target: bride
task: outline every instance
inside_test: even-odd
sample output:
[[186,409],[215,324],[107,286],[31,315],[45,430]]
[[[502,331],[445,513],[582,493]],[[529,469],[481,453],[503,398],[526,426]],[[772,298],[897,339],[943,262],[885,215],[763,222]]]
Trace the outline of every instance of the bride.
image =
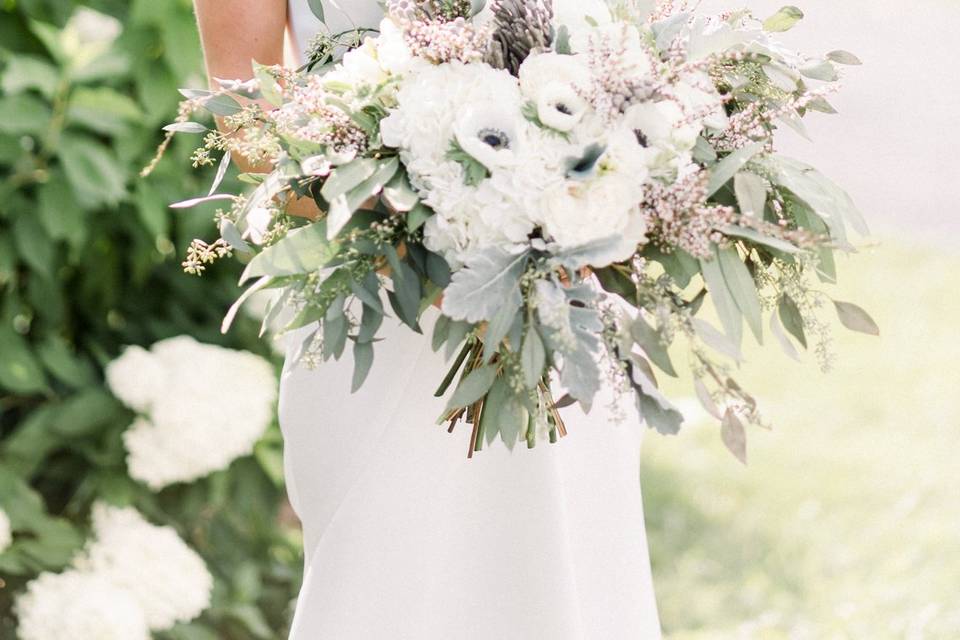
[[[469,429],[448,434],[434,423],[445,404],[432,394],[448,368],[443,355],[432,352],[429,339],[387,320],[371,377],[358,393],[350,395],[351,358],[312,369],[291,364],[301,335],[287,335],[287,363],[281,380],[280,421],[286,443],[285,464],[290,501],[303,523],[306,571],[290,635],[291,640],[362,639],[657,639],[660,633],[647,552],[639,479],[640,427],[633,418],[618,425],[611,397],[597,402],[589,417],[574,407],[564,410],[569,436],[557,444],[510,451],[499,442],[468,461],[465,456]],[[323,0],[326,25],[315,18],[307,0],[195,0],[209,76],[220,78],[250,78],[252,59],[267,65],[283,63],[285,34],[297,57],[316,32],[377,26],[383,14],[378,0]],[[431,309],[423,321],[427,337],[436,313]]]

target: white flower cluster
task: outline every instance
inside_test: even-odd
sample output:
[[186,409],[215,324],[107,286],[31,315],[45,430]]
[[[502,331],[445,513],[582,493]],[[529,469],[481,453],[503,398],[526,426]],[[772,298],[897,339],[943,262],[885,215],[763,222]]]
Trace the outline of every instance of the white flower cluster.
[[158,342],[149,350],[131,346],[106,368],[107,383],[117,397],[141,415],[124,434],[130,476],[157,490],[179,482],[189,482],[226,468],[233,460],[249,454],[273,418],[276,398],[276,376],[270,363],[257,355],[199,343],[190,337],[182,336]]
[[93,508],[93,539],[75,560],[72,568],[60,574],[45,573],[29,583],[25,592],[17,598],[16,609],[19,621],[18,633],[21,640],[62,640],[67,638],[109,640],[138,640],[150,638],[150,632],[170,629],[176,624],[194,619],[210,605],[213,579],[199,555],[188,547],[172,528],[151,525],[133,508],[120,508],[98,503]]
[[13,539],[12,534],[12,527],[10,519],[4,510],[0,508],[0,554],[7,550],[11,544]]
[[648,180],[673,180],[696,169],[691,153],[704,126],[724,127],[722,101],[707,77],[695,73],[670,84],[671,91],[655,100],[636,101],[621,109],[609,85],[612,80],[627,88],[655,78],[656,68],[635,26],[614,22],[603,2],[573,6],[560,2],[556,20],[571,31],[572,56],[549,52],[531,54],[520,68],[519,78],[481,63],[409,66],[397,94],[397,106],[380,124],[384,144],[398,149],[413,183],[426,204],[436,212],[425,227],[425,246],[444,255],[455,268],[486,248],[545,242],[549,250],[570,250],[595,241],[620,240],[620,249],[608,255],[611,260],[626,260],[646,238],[646,219],[640,207]]

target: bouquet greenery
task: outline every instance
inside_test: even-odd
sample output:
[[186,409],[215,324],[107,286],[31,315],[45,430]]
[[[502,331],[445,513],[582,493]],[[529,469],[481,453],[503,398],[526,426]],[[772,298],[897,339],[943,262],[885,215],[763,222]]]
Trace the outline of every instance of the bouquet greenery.
[[[847,228],[866,234],[866,226],[849,197],[812,167],[775,153],[775,135],[783,125],[805,134],[802,118],[811,111],[834,112],[826,97],[837,88],[839,66],[860,63],[843,50],[812,58],[787,50],[774,37],[803,18],[796,7],[786,7],[762,22],[745,10],[704,17],[667,2],[646,10],[634,2],[391,0],[377,32],[324,35],[315,42],[309,64],[297,71],[256,65],[253,81],[222,81],[216,91],[187,91],[180,118],[167,131],[206,134],[194,157],[196,165],[213,164],[222,151],[217,180],[208,195],[178,203],[175,208],[221,199],[229,205],[217,213],[221,237],[213,242],[194,241],[184,267],[197,274],[218,257],[234,253],[247,262],[242,282],[253,282],[225,320],[225,331],[240,305],[257,291],[276,290],[264,327],[284,317],[284,330],[313,326],[299,357],[315,362],[342,357],[352,343],[355,389],[362,385],[373,361],[378,331],[389,310],[417,333],[425,311],[435,303],[443,312],[432,328],[432,345],[454,361],[437,395],[453,390],[441,422],[472,425],[470,454],[499,436],[508,446],[564,436],[563,407],[577,402],[588,411],[602,385],[633,396],[641,419],[663,434],[677,433],[684,416],[658,388],[655,370],[677,376],[669,349],[674,343],[689,350],[695,391],[707,411],[721,421],[724,442],[740,459],[745,457],[745,422],[763,424],[755,400],[731,378],[731,364],[742,361],[743,325],[760,342],[768,330],[790,355],[813,343],[825,365],[827,337],[818,313],[828,300],[848,328],[875,334],[876,324],[857,305],[831,300],[813,283],[835,281],[834,251],[853,251]],[[232,156],[271,169],[240,176],[255,187],[247,194],[216,193]],[[313,200],[323,214],[310,222],[290,215],[289,205],[301,198]],[[224,118],[219,132],[189,119],[198,107]],[[719,328],[700,313],[708,299],[715,310]]]

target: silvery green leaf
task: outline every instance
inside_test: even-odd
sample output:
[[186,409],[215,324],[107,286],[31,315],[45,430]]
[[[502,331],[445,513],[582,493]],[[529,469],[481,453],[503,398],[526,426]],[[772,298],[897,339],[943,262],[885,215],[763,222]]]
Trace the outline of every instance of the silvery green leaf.
[[384,198],[388,205],[395,211],[401,213],[405,213],[411,211],[419,201],[419,196],[410,185],[409,181],[405,172],[398,172],[384,188],[383,193]]
[[806,126],[799,115],[796,111],[789,111],[778,116],[778,121],[788,126],[808,141],[813,141]]
[[546,363],[546,351],[542,340],[535,327],[530,327],[524,339],[521,351],[521,365],[526,387],[530,389],[535,389],[542,377],[544,368]]
[[222,94],[217,94],[209,98],[202,103],[204,108],[211,113],[215,115],[225,117],[234,115],[242,111],[242,106],[233,98],[228,95]]
[[373,287],[369,286],[370,284],[369,279],[365,279],[365,283],[359,283],[355,280],[351,278],[350,286],[352,293],[365,305],[383,314],[383,309],[381,301],[379,297],[379,282],[375,276],[373,276]]
[[471,405],[480,399],[489,391],[497,376],[497,366],[485,365],[474,370],[463,379],[450,399],[447,406],[448,410],[458,409]]
[[277,243],[268,247],[253,258],[246,268],[240,280],[241,284],[251,278],[265,275],[280,276],[308,273],[327,265],[339,253],[341,246],[336,242],[328,242],[325,221],[320,220],[307,226],[293,230]]
[[431,252],[426,255],[426,272],[429,279],[440,287],[445,288],[450,284],[452,275],[450,267],[444,258],[438,254]]
[[780,345],[785,354],[789,357],[799,362],[801,360],[800,355],[796,348],[787,336],[782,326],[777,313],[772,313],[769,324],[772,333]]
[[359,343],[372,343],[375,339],[377,333],[382,325],[384,318],[383,310],[377,310],[364,305],[362,313],[361,321],[356,341]]
[[253,67],[254,75],[259,84],[259,88],[261,96],[274,107],[279,107],[283,104],[282,88],[267,66],[254,62]]
[[714,194],[739,172],[742,167],[763,149],[763,143],[757,142],[732,152],[712,168],[707,190],[707,197]]
[[576,271],[586,266],[601,268],[622,260],[636,249],[635,245],[621,233],[614,236],[594,240],[577,247],[556,253],[553,258],[556,262],[572,271]]
[[563,25],[558,29],[554,44],[554,49],[556,53],[563,55],[571,55],[572,51],[570,43],[570,33],[569,28],[565,25]]
[[270,275],[261,278],[247,289],[240,296],[229,309],[221,325],[221,333],[226,334],[232,325],[241,307],[256,293],[267,288],[271,283],[273,279]]
[[734,176],[735,193],[740,209],[743,214],[762,219],[767,198],[768,190],[766,181],[755,173],[741,171]]
[[391,303],[401,320],[415,331],[420,332],[419,319],[420,304],[423,293],[420,279],[412,267],[404,261],[400,260],[393,246],[387,246],[385,252],[391,267],[391,277],[393,284],[393,291],[388,293]]
[[525,268],[528,257],[527,253],[514,254],[501,248],[493,247],[481,252],[469,260],[465,266],[453,275],[451,283],[445,291],[442,311],[453,319],[469,321],[473,323],[492,320],[502,306],[509,303],[518,305],[522,302],[518,285]]
[[731,409],[728,409],[725,414],[722,420],[721,431],[721,438],[724,444],[728,449],[739,461],[745,465],[747,464],[746,433],[744,426]]
[[788,189],[805,202],[827,223],[834,238],[842,241],[846,239],[843,227],[844,221],[850,223],[857,232],[863,235],[869,234],[869,230],[859,211],[848,194],[809,165],[786,157],[778,156],[774,164],[775,172],[774,181]]
[[209,130],[207,126],[194,122],[176,122],[163,127],[164,131],[179,133],[204,133]]
[[446,343],[449,337],[451,321],[446,315],[440,315],[434,325],[434,329],[432,334],[431,345],[432,351],[437,352]]
[[800,73],[809,78],[829,82],[835,81],[839,79],[839,75],[833,64],[829,61],[818,61],[800,68]]
[[729,338],[707,322],[699,318],[693,318],[692,323],[697,335],[706,345],[740,363],[743,359],[740,347]]
[[231,154],[228,150],[222,157],[220,162],[213,182],[208,194],[210,197],[218,189],[224,178],[231,161]]
[[783,326],[804,348],[808,347],[804,329],[804,322],[800,311],[797,305],[788,295],[784,295],[780,300],[778,307],[778,313]]
[[365,181],[377,171],[380,161],[372,158],[360,158],[338,167],[332,171],[321,189],[321,194],[329,203],[347,193]]
[[690,38],[687,49],[687,60],[692,61],[702,60],[712,55],[729,51],[753,40],[760,35],[760,31],[740,28],[734,29],[728,23],[712,28],[708,25],[706,16],[698,16],[695,20],[690,34]]
[[697,377],[694,380],[694,387],[696,395],[702,406],[709,414],[719,420],[722,419],[722,415],[701,378]]
[[314,15],[321,23],[325,23],[325,13],[323,4],[323,0],[308,0],[308,5],[311,11]]
[[368,200],[381,192],[384,186],[393,176],[399,168],[399,160],[395,157],[385,161],[379,161],[375,168],[374,173],[344,194],[333,199],[327,198],[330,203],[330,210],[328,216],[328,239],[334,238],[343,228],[347,224],[354,213],[358,209]]
[[411,209],[407,216],[407,227],[410,232],[414,232],[424,225],[429,218],[435,213],[432,210],[421,202],[419,202]]
[[516,396],[510,396],[500,408],[498,415],[500,426],[500,433],[501,439],[511,451],[517,443],[522,429],[526,426],[528,419],[526,411]]
[[714,164],[717,160],[717,153],[716,151],[707,139],[701,136],[697,140],[693,150],[693,156],[695,160],[703,164]]
[[828,114],[837,114],[838,112],[824,97],[817,97],[807,102],[807,109],[813,110]]
[[323,321],[323,331],[324,335],[323,346],[323,359],[333,358],[339,360],[343,353],[347,341],[349,325],[344,310],[345,297],[342,293],[333,301],[327,309]]
[[756,284],[746,265],[741,259],[738,251],[733,247],[720,248],[716,247],[715,252],[725,281],[732,296],[758,341],[762,344],[762,322],[761,307]]
[[629,370],[636,394],[638,411],[648,424],[662,434],[671,435],[678,433],[684,420],[683,416],[658,388],[642,369],[636,366],[631,366]]
[[374,348],[372,343],[358,341],[354,343],[353,351],[354,359],[354,368],[351,388],[351,392],[354,393],[360,389],[367,378],[372,367],[374,356]]
[[836,50],[828,53],[826,57],[830,60],[837,63],[847,65],[861,65],[862,63],[860,59],[855,55],[847,51],[841,50]]
[[508,398],[512,395],[504,377],[498,376],[494,382],[484,401],[479,429],[483,432],[485,442],[488,447],[501,435],[500,430],[501,426],[500,415],[502,409]]
[[850,330],[876,336],[880,336],[880,331],[879,327],[866,311],[857,305],[847,302],[833,301],[839,318],[844,326]]
[[647,356],[663,371],[673,377],[678,377],[664,342],[662,333],[650,326],[641,314],[636,317],[631,325],[631,334]]
[[447,345],[445,354],[445,358],[449,360],[459,348],[470,332],[473,328],[473,324],[467,322],[457,321],[450,321],[449,335],[447,339]]
[[734,225],[728,225],[719,230],[727,236],[743,238],[757,244],[765,246],[781,251],[785,253],[794,254],[803,252],[803,250],[787,241],[765,235],[755,230]]
[[171,204],[169,208],[180,209],[191,208],[200,204],[213,201],[224,200],[236,200],[236,196],[225,194],[215,194],[202,197],[194,198]]
[[229,220],[225,219],[221,221],[219,230],[222,238],[236,251],[241,252],[252,253],[252,248],[247,242],[243,240],[241,232],[234,223]]
[[738,352],[742,341],[742,314],[729,290],[718,260],[714,259],[710,260],[701,259],[700,263],[703,276],[711,298],[720,318],[721,322],[728,337]]
[[507,302],[500,309],[488,325],[486,333],[484,337],[484,354],[483,356],[486,362],[498,351],[503,340],[513,324],[516,317],[520,309],[520,304],[515,305],[511,302]]
[[799,77],[791,70],[776,64],[767,64],[762,67],[765,74],[774,85],[780,89],[787,92],[794,92],[797,88]]
[[602,374],[596,360],[594,352],[590,350],[579,341],[574,349],[567,349],[562,352],[563,357],[560,380],[561,385],[567,390],[568,394],[579,402],[583,407],[585,411],[589,411],[596,395],[600,390]]
[[784,32],[789,30],[795,26],[804,16],[803,12],[798,8],[794,6],[784,6],[776,13],[764,21],[763,26],[764,30],[768,32]]

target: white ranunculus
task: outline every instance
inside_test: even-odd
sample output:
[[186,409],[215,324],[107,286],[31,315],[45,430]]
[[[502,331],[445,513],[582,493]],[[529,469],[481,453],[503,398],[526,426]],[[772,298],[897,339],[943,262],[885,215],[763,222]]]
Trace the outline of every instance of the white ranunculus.
[[381,65],[378,56],[374,38],[367,38],[360,46],[345,53],[342,58],[341,63],[328,72],[324,77],[325,82],[339,82],[355,86],[374,86],[378,85],[387,79],[387,73]]
[[69,570],[61,574],[43,573],[27,584],[26,591],[16,599],[15,610],[19,621],[17,632],[19,640],[148,640],[150,636],[143,610],[132,593],[101,576],[75,570]]
[[199,343],[189,337],[184,336],[159,342],[149,351],[130,346],[107,370],[108,383],[118,398],[142,414],[123,435],[130,475],[155,490],[180,482],[189,482],[226,468],[237,458],[251,454],[254,446],[273,419],[276,396],[276,376],[270,363],[257,355]]
[[593,241],[620,236],[624,239],[623,250],[610,257],[611,261],[627,259],[643,240],[646,229],[637,206],[641,195],[638,183],[627,175],[609,174],[584,182],[570,181],[547,190],[544,195],[542,224],[546,235],[562,249],[576,248]]
[[0,507],[0,555],[9,548],[13,541],[11,521],[4,510]]
[[589,104],[570,84],[555,82],[545,86],[541,92],[537,103],[538,117],[543,124],[553,129],[564,132],[568,132],[572,130],[582,121],[588,110]]
[[99,503],[93,507],[93,539],[75,561],[76,569],[96,575],[129,592],[140,605],[149,628],[154,631],[168,630],[178,623],[193,620],[210,606],[213,580],[202,558],[184,542],[173,528],[156,526],[146,521],[140,513],[132,508],[121,508]]
[[508,107],[486,104],[467,108],[460,116],[454,125],[454,132],[457,142],[465,152],[492,171],[508,168],[516,164],[518,147],[520,143],[519,133],[520,129],[519,114]]
[[584,55],[563,55],[551,52],[530,55],[521,65],[518,73],[522,95],[535,102],[539,102],[545,89],[550,86],[558,84],[569,86],[574,90],[585,89],[590,81],[590,73]]

